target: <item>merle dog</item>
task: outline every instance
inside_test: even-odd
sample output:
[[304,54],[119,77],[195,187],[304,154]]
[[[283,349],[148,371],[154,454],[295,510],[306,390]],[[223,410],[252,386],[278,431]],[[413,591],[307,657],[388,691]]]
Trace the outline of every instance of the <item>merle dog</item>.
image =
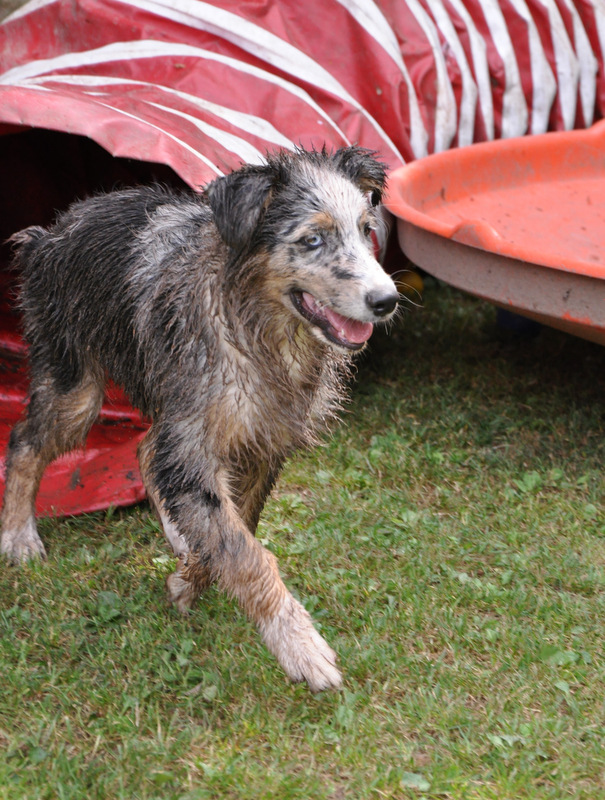
[[271,155],[263,166],[248,165],[211,183],[202,194],[178,193],[156,186],[122,190],[74,203],[49,229],[31,227],[13,236],[21,279],[20,300],[31,366],[30,401],[25,418],[15,426],[9,442],[0,550],[14,563],[46,554],[35,524],[34,503],[42,473],[52,459],[82,444],[101,406],[105,381],[112,378],[152,423],[138,453],[146,490],[179,563],[167,582],[170,598],[183,612],[212,581],[238,600],[291,680],[306,680],[313,692],[341,685],[334,652],[314,628],[310,616],[282,583],[274,556],[253,537],[260,513],[285,459],[297,448],[311,444],[338,408],[352,355],[363,347],[376,323],[391,318],[399,298],[394,284],[374,258],[371,237],[385,180],[384,167],[362,148],[347,147],[336,152],[299,150]]

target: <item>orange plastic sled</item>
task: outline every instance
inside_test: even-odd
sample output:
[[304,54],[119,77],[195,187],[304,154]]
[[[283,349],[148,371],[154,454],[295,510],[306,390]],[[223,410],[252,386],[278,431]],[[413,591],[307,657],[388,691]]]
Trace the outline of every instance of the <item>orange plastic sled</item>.
[[386,207],[397,216],[399,244],[411,261],[434,276],[516,313],[605,345],[605,120],[590,129],[489,142],[433,155],[404,166],[391,175]]

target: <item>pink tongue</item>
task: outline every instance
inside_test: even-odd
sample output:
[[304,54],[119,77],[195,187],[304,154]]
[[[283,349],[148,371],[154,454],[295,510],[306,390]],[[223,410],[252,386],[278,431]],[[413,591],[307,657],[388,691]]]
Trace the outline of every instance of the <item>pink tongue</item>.
[[373,324],[349,319],[339,314],[328,307],[322,308],[322,313],[340,337],[353,344],[361,344],[369,339],[373,331]]

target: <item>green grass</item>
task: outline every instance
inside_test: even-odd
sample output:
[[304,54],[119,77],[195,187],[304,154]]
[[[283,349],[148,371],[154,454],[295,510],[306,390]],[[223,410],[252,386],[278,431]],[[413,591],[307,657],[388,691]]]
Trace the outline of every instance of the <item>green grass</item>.
[[0,573],[0,799],[147,800],[381,798],[605,798],[605,495],[602,470],[605,454],[605,349],[546,329],[534,340],[514,340],[497,331],[492,307],[432,283],[425,293],[425,309],[409,313],[389,336],[379,334],[361,365],[349,413],[325,446],[290,462],[264,514],[258,536],[277,554],[288,586],[302,599],[339,655],[346,679],[343,691],[314,697],[302,686],[291,686],[234,603],[212,590],[186,619],[167,606],[163,585],[173,563],[147,507],[40,524],[50,561]]

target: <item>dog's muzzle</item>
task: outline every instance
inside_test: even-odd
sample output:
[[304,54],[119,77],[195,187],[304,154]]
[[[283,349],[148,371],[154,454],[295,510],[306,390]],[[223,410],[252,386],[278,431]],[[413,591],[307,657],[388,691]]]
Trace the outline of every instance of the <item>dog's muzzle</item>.
[[[334,344],[352,351],[361,349],[370,337],[373,331],[373,323],[356,320],[342,315],[329,306],[322,305],[309,293],[302,291],[291,291],[291,300],[299,314],[322,331],[324,337]],[[393,312],[397,304],[398,295],[370,292],[366,297],[366,305],[377,318],[385,318]]]

